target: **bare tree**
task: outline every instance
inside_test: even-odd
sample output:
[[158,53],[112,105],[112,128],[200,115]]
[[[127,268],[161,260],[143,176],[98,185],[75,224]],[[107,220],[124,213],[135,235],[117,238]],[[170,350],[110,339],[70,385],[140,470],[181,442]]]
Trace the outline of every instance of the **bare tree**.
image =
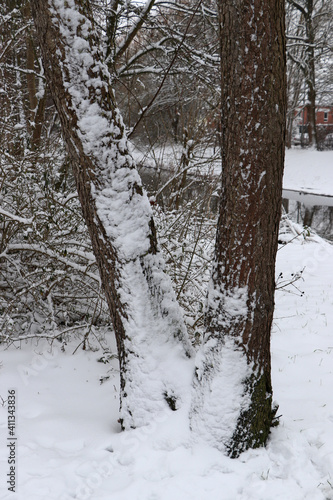
[[192,415],[192,428],[234,457],[249,447],[257,447],[265,444],[277,410],[272,407],[271,364],[270,355],[270,335],[274,306],[275,262],[280,214],[285,141],[285,45],[284,0],[222,0],[218,3],[221,32],[222,104],[222,190],[213,269],[208,295],[206,315],[206,335],[196,371],[195,392]]
[[[316,122],[316,110],[318,91],[318,83],[323,79],[326,89],[329,85],[325,77],[325,71],[327,68],[329,59],[328,55],[332,53],[332,31],[333,15],[332,2],[321,0],[288,0],[289,7],[287,45],[287,53],[293,67],[298,69],[302,76],[306,90],[306,98],[302,104],[307,108],[308,122],[309,144],[318,147],[319,138]],[[296,93],[300,83],[296,81]],[[321,94],[325,94],[325,90],[321,89]],[[296,80],[300,79],[296,72]]]
[[[107,61],[112,69],[117,100],[127,126],[131,128],[131,138],[138,138],[147,143],[148,137],[152,143],[162,137],[181,141],[184,127],[188,129],[190,136],[211,136],[216,130],[207,126],[207,114],[212,122],[218,108],[219,90],[218,66],[219,62],[217,33],[218,29],[216,11],[211,8],[212,0],[183,0],[176,3],[156,0],[152,11],[152,1],[141,7],[132,2],[113,2],[110,9],[106,9],[106,47]],[[192,135],[191,128],[195,131]]]

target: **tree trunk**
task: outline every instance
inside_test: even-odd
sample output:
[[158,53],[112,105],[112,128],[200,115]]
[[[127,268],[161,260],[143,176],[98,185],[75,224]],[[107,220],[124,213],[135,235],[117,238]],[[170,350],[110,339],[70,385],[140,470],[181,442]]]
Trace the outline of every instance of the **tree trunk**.
[[191,350],[184,322],[170,282],[163,270],[164,263],[157,247],[155,228],[148,200],[128,150],[123,122],[115,103],[109,72],[103,60],[88,0],[31,0],[32,11],[42,54],[46,78],[60,118],[64,137],[71,159],[84,218],[88,228],[113,324],[117,342],[120,367],[121,389],[121,422],[124,429],[146,424],[158,413],[177,405],[178,397],[182,398],[183,378],[180,374],[189,365],[186,356]]
[[305,206],[303,221],[303,226],[306,227],[310,227],[312,226],[313,218],[318,208],[317,206]]
[[[313,53],[311,57],[313,58],[309,59],[308,75],[306,79],[308,88],[308,102],[307,106],[308,124],[309,146],[314,146],[317,150],[318,146],[317,132],[316,119],[316,101],[315,78],[314,55]],[[308,51],[313,52],[312,46]]]
[[222,89],[222,189],[213,270],[208,295],[206,313],[206,333],[202,350],[197,361],[194,404],[192,410],[192,428],[233,457],[237,457],[244,449],[265,445],[276,411],[272,406],[270,335],[274,306],[275,266],[281,205],[285,141],[285,45],[284,0],[218,0],[221,43]]
[[318,144],[316,120],[316,89],[315,66],[315,38],[313,22],[314,9],[313,0],[307,0],[306,5],[306,12],[305,21],[307,38],[306,55],[306,79],[308,87],[308,112],[309,134],[309,145],[318,148]]
[[[304,58],[298,56],[295,58],[290,52],[289,54],[292,59],[301,69],[304,75],[307,88],[307,102],[306,106],[307,110],[307,120],[309,140],[309,146],[315,146],[318,150],[318,140],[316,120],[316,85],[315,62],[315,50],[316,44],[315,25],[315,6],[313,0],[306,0],[302,4],[293,0],[288,0],[289,4],[300,12],[299,30],[305,28],[305,42],[301,50],[304,50]],[[301,32],[296,34],[301,36]]]
[[[29,123],[28,125],[28,129],[30,133],[31,139],[30,138],[32,148],[35,149],[40,146],[45,111],[46,99],[46,89],[44,89],[43,95],[39,95],[38,100],[36,94],[37,90],[36,81],[36,77],[34,73],[30,73],[28,72],[26,76],[27,80],[27,87],[29,99],[28,118]],[[31,34],[29,31],[26,35],[26,46],[27,68],[28,71],[34,71],[35,67],[35,49],[33,39]],[[26,3],[24,10],[25,16],[27,19],[31,19],[30,3]]]
[[313,146],[317,148],[318,144],[317,136],[316,115],[316,92],[315,83],[314,38],[312,23],[313,8],[312,7],[312,1],[307,2],[311,8],[310,12],[307,13],[306,20],[306,26],[308,41],[308,45],[306,48],[307,61],[306,68],[306,72],[305,76],[308,89],[307,95],[308,101],[307,105],[308,123],[309,146]]

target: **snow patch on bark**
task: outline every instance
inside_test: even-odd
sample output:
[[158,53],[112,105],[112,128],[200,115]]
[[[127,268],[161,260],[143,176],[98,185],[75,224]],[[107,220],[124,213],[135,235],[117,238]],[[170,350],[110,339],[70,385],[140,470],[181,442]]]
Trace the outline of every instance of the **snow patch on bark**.
[[[131,304],[125,324],[126,333],[125,346],[128,356],[126,371],[126,384],[124,390],[126,397],[122,398],[121,416],[123,427],[127,428],[147,425],[160,414],[170,410],[167,400],[174,399],[175,409],[189,402],[191,381],[193,374],[193,360],[187,357],[182,343],[170,333],[176,331],[180,324],[178,307],[171,308],[176,305],[170,286],[169,279],[151,262],[147,262],[156,282],[160,281],[156,289],[156,300],[151,300],[151,291],[141,269],[141,263],[137,260],[123,265],[119,290],[122,302]],[[186,338],[186,328],[178,333]]]
[[226,289],[222,284],[218,288],[214,286],[214,281],[212,278],[209,284],[206,305],[206,310],[211,312],[208,314],[215,314],[214,323],[219,323],[224,326],[228,319],[246,317],[248,310],[248,286],[240,287],[234,287],[230,289]]
[[227,337],[222,344],[210,339],[198,354],[196,361],[196,379],[194,383],[192,408],[191,413],[191,427],[194,432],[208,443],[224,452],[234,433],[240,413],[250,405],[250,397],[244,393],[244,383],[253,371],[247,361],[244,352],[237,344],[233,338]]
[[209,285],[206,309],[212,331],[206,333],[205,342],[197,354],[193,390],[193,397],[191,413],[191,429],[200,437],[224,452],[234,433],[241,412],[249,407],[251,400],[245,389],[245,383],[252,372],[252,368],[248,361],[242,345],[242,337],[230,336],[229,331],[236,322],[243,322],[249,315],[249,299],[247,286],[228,289],[223,284],[215,285],[212,278]]

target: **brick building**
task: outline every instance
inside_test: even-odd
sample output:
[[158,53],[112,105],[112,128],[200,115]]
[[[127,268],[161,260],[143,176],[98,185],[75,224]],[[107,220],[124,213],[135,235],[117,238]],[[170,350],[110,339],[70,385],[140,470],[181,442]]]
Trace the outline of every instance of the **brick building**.
[[[316,123],[317,127],[318,143],[324,143],[327,135],[333,133],[333,105],[326,106],[322,106],[318,105],[316,108]],[[293,144],[300,144],[302,140],[305,145],[308,138],[308,109],[306,106],[296,108],[295,113],[294,123]]]

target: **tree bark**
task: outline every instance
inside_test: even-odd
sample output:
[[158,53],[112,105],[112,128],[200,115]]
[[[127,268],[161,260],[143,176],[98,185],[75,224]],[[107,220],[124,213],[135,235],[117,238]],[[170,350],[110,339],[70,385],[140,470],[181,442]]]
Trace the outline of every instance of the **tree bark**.
[[221,44],[222,94],[222,189],[213,270],[207,300],[205,341],[197,363],[192,421],[192,427],[232,457],[237,457],[244,449],[265,445],[277,409],[272,408],[270,336],[274,308],[275,266],[281,205],[285,142],[285,45],[284,0],[218,0]]
[[178,404],[177,399],[182,397],[183,381],[178,370],[186,369],[187,356],[191,351],[184,322],[168,277],[164,274],[164,263],[157,247],[156,234],[150,206],[128,149],[124,126],[115,102],[110,75],[103,59],[88,0],[31,0],[32,11],[42,55],[46,78],[60,118],[64,137],[70,155],[83,215],[87,225],[116,335],[120,367],[121,391],[121,422],[124,429],[147,424],[158,413]]

